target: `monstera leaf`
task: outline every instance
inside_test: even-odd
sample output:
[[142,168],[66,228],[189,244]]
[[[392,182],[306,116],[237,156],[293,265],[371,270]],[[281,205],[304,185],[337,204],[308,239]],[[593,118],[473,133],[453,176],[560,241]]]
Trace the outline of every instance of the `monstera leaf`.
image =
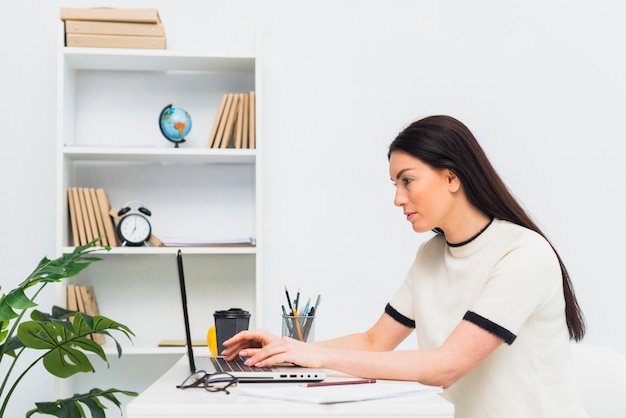
[[[96,354],[104,361],[108,363],[105,352],[99,344],[89,338],[89,334],[98,333],[106,334],[114,340],[120,354],[121,348],[118,342],[107,330],[122,331],[129,339],[134,335],[128,327],[103,316],[92,317],[81,313],[76,313],[72,322],[52,320],[35,320],[22,323],[18,328],[17,337],[25,347],[35,349],[48,351],[43,357],[43,364],[47,371],[58,377],[65,378],[80,372],[92,372],[94,368],[84,352],[88,351]],[[32,317],[39,318],[44,318],[40,312],[35,312]]]
[[26,418],[28,418],[35,413],[53,415],[60,418],[86,417],[85,412],[81,404],[85,404],[89,409],[93,418],[104,418],[106,406],[101,403],[98,397],[101,397],[115,404],[121,410],[121,404],[115,396],[115,393],[121,393],[128,396],[137,396],[137,392],[123,391],[124,390],[111,389],[104,391],[94,388],[87,394],[76,394],[71,398],[58,400],[53,402],[40,402],[36,403],[36,408],[31,410],[26,413]]
[[[36,305],[35,300],[37,296],[47,284],[57,282],[77,275],[93,262],[102,260],[89,254],[95,251],[110,250],[109,247],[95,248],[98,238],[86,245],[76,247],[73,252],[52,260],[45,257],[41,260],[33,272],[16,288],[5,294],[0,294],[0,364],[5,359],[11,361],[4,375],[0,377],[0,417],[4,416],[9,401],[32,367],[41,360],[46,370],[54,376],[65,378],[80,372],[93,372],[94,368],[86,355],[87,352],[94,353],[108,364],[105,352],[101,346],[88,337],[92,334],[105,334],[115,342],[119,358],[122,354],[122,347],[109,331],[118,331],[130,339],[134,335],[128,327],[103,316],[90,316],[85,314],[67,310],[54,306],[50,315],[33,309]],[[35,408],[26,413],[27,418],[35,413],[52,415],[63,418],[85,418],[84,405],[89,409],[93,418],[104,417],[106,407],[100,402],[100,398],[121,406],[115,395],[137,396],[136,392],[113,389],[106,390],[92,389],[88,394],[76,394],[71,398],[58,400],[53,402],[37,402]],[[41,356],[21,371],[14,367],[26,349],[42,351]],[[29,320],[24,320],[27,310],[32,310]],[[13,372],[19,373],[18,377],[13,377]]]

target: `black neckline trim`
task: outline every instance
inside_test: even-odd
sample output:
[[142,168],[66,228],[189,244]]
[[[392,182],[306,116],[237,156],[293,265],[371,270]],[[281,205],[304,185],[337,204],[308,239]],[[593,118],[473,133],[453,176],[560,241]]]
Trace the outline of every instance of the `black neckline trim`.
[[492,223],[494,219],[495,218],[491,218],[487,225],[483,228],[476,234],[467,240],[464,241],[459,243],[451,243],[446,240],[446,243],[451,247],[460,247],[470,243],[471,242],[481,235]]

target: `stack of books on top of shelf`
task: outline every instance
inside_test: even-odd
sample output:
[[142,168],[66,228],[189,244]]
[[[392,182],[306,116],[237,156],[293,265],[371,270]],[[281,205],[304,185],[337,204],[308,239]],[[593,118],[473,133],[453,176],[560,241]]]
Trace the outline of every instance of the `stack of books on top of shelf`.
[[245,93],[227,93],[223,95],[208,142],[208,148],[255,148],[255,91],[250,91]]
[[74,246],[85,245],[97,238],[101,236],[101,241],[97,245],[113,247],[118,247],[113,219],[110,214],[111,210],[109,199],[104,189],[100,188],[72,187],[67,188],[68,196],[68,201],[70,220],[73,242]]
[[[67,309],[71,311],[81,312],[93,317],[93,316],[100,315],[95,293],[93,286],[68,284],[66,288],[67,305]],[[104,334],[90,334],[90,339],[101,345],[105,342]],[[73,321],[73,317],[69,319]]]
[[164,29],[157,10],[153,9],[90,8],[61,8],[61,19],[65,24],[65,45],[69,47],[131,48],[148,49],[165,49],[166,45]]

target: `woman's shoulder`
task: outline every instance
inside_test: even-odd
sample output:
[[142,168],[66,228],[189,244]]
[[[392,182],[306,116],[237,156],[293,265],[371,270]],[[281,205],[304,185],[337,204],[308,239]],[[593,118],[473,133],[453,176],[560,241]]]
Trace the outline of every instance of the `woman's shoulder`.
[[498,219],[494,220],[496,228],[494,236],[495,240],[499,241],[499,245],[511,248],[526,249],[527,251],[553,253],[553,249],[547,239],[540,234],[530,229],[512,222]]

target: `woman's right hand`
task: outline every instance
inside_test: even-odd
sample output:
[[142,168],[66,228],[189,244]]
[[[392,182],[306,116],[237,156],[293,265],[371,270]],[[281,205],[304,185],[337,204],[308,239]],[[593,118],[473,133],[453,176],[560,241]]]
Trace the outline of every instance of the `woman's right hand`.
[[237,357],[250,357],[256,353],[261,348],[275,341],[279,340],[281,338],[264,330],[256,330],[252,331],[246,330],[238,333],[234,336],[223,343],[225,349],[219,355],[226,357],[228,361],[231,361]]

